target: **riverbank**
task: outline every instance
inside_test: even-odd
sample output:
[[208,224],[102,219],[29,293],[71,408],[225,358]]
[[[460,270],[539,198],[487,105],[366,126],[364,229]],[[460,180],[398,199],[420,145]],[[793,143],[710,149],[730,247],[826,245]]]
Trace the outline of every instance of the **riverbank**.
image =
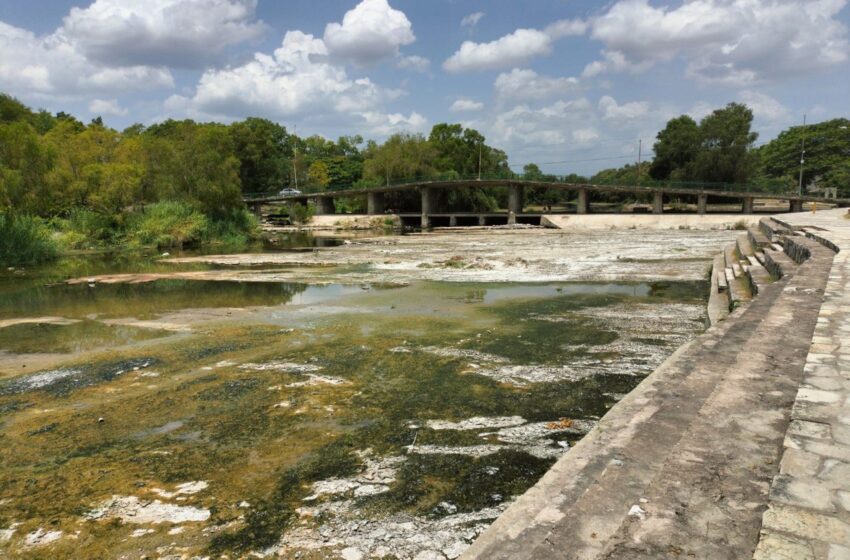
[[847,400],[840,379],[845,291],[844,260],[816,239],[828,238],[835,248],[846,247],[848,230],[844,210],[815,216],[802,214],[780,217],[801,230],[795,233],[775,222],[767,230],[783,243],[787,255],[781,279],[760,289],[758,297],[680,349],[601,419],[598,425],[489,528],[462,558],[471,559],[559,557],[572,558],[665,558],[671,555],[708,558],[760,558],[836,558],[847,553],[850,531],[846,502],[847,482],[831,473],[846,460],[844,424]]

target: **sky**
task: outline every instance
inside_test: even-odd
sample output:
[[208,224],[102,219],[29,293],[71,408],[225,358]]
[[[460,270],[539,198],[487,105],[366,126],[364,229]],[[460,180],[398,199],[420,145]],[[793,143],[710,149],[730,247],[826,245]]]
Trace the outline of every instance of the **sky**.
[[814,122],[850,115],[850,11],[847,0],[619,0],[600,2],[584,0],[147,0],[1,0],[0,5],[0,90],[36,108],[68,112],[84,120],[98,116],[118,130],[134,123],[150,124],[170,117],[229,122],[255,115],[273,120],[302,135],[319,134],[329,138],[357,134],[379,141],[396,132],[428,133],[434,123],[457,122],[483,132],[489,144],[505,150],[515,170],[532,161],[548,173],[588,173],[649,157],[656,132],[671,118],[686,113],[698,119],[734,100],[751,106],[761,143],[804,119]]

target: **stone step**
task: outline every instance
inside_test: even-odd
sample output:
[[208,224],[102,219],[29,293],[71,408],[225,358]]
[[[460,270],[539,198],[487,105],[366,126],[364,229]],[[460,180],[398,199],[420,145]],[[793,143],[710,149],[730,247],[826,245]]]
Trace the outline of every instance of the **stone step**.
[[773,282],[770,274],[762,265],[755,256],[748,257],[750,264],[748,268],[748,276],[750,280],[750,288],[753,295],[757,295],[761,293],[767,285]]
[[725,274],[720,274],[716,275],[716,285],[719,292],[726,292],[728,289],[728,283]]
[[769,482],[778,469],[775,459],[782,444],[787,418],[810,338],[817,309],[815,291],[782,289],[795,278],[766,286],[760,297],[684,346],[604,416],[598,426],[566,453],[535,486],[518,499],[463,555],[464,560],[542,559],[547,558],[593,559],[646,558],[748,558],[757,542]]
[[712,284],[707,305],[707,312],[710,324],[714,325],[724,320],[729,314],[728,284],[725,277],[725,270],[723,266],[724,259],[722,254],[717,254],[713,260],[712,273]]
[[748,235],[751,245],[756,249],[760,249],[769,246],[770,242],[763,232],[756,227],[749,227],[748,230]]
[[772,243],[771,246],[771,247],[773,250],[782,252],[784,251],[784,247],[780,244],[776,243]]
[[764,251],[759,251],[755,253],[755,257],[758,261],[760,264],[764,265],[765,261]]
[[798,265],[781,250],[764,249],[765,260],[764,265],[773,278],[777,279],[794,271]]
[[739,278],[743,276],[743,271],[741,266],[738,262],[734,262],[733,264],[732,262],[732,267],[733,273],[735,278]]
[[734,264],[739,262],[739,256],[737,250],[736,244],[730,244],[725,247],[723,252],[724,256],[725,266],[727,268],[731,268]]
[[736,241],[737,251],[741,257],[746,257],[754,254],[754,249],[753,245],[750,240],[748,234],[742,234],[737,237]]
[[749,278],[742,276],[729,281],[729,286],[728,290],[730,301],[730,310],[736,309],[739,305],[747,303],[752,300],[752,293],[750,289],[750,283]]
[[775,241],[783,235],[793,235],[794,232],[786,226],[769,217],[766,217],[759,220],[759,228],[769,241]]
[[[767,309],[756,300],[746,310],[746,315],[764,312],[762,319],[743,344],[730,346],[730,350],[738,352],[735,364],[727,369],[716,389],[706,400],[651,484],[642,494],[645,521],[638,516],[627,517],[597,558],[615,559],[700,558],[750,558],[762,524],[761,513],[769,496],[763,482],[772,479],[779,469],[776,459],[777,446],[782,445],[790,412],[789,401],[796,394],[820,306],[820,292],[830,268],[819,263],[765,290],[764,296],[776,291],[784,292]],[[793,334],[786,331],[793,324]]]

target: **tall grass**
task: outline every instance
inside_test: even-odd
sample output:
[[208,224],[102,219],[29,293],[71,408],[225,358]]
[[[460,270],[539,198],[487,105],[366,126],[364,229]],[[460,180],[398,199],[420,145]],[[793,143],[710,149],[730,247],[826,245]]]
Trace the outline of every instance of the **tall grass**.
[[209,220],[205,215],[190,205],[179,202],[170,201],[157,203],[147,206],[142,212],[131,217],[128,224],[127,239],[129,245],[139,247],[154,246],[158,248],[179,248],[200,245],[209,230]]
[[236,209],[213,218],[206,215],[192,205],[174,201],[161,202],[147,206],[141,213],[129,216],[126,234],[127,244],[134,247],[181,248],[188,248],[211,244],[235,247],[243,246],[258,236],[259,223],[255,216],[246,209]]
[[50,260],[57,256],[57,246],[52,238],[49,230],[41,219],[26,215],[17,215],[10,213],[0,213],[0,266],[15,266],[27,264],[34,264]]

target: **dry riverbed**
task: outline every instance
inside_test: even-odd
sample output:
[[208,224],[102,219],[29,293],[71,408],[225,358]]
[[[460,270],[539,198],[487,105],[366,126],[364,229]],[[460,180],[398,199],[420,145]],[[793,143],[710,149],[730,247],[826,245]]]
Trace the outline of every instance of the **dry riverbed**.
[[541,231],[453,233],[361,239],[336,247],[277,253],[166,258],[150,266],[82,274],[24,288],[0,283],[8,296],[0,307],[0,462],[0,550],[15,557],[134,558],[248,557],[454,559],[518,495],[530,486],[616,402],[677,347],[705,328],[706,267],[732,233],[684,231],[588,234]]

